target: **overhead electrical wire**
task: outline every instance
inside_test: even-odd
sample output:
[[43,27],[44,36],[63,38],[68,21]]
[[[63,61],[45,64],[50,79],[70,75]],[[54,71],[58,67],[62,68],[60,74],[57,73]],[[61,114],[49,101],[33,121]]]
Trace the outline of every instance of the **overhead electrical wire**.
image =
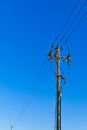
[[87,0],[85,0],[81,7],[77,13],[73,20],[64,33],[61,39],[60,40],[60,44],[62,42],[65,36],[70,29],[71,27],[72,29],[72,26],[76,20],[77,18],[80,14],[82,10],[87,2]]
[[61,34],[65,27],[67,23],[71,17],[73,13],[79,4],[80,2],[80,0],[77,0],[76,4],[75,5],[69,14],[65,21],[65,22],[62,27],[58,33],[58,34],[54,40],[52,44],[56,44],[55,43],[58,39],[60,34]]
[[[70,49],[68,43],[67,45],[68,40],[71,36],[73,32],[74,32],[81,22],[86,15],[87,13],[87,11],[80,19],[79,21],[75,26],[68,36],[64,43],[61,45],[64,46],[64,44],[67,48],[69,52],[70,55]],[[74,18],[70,25],[65,32],[62,37],[59,44],[59,46],[61,42],[66,34],[69,30],[71,27],[72,29],[72,26],[76,20],[80,13],[84,7],[87,1],[87,0],[85,0],[78,12]]]
[[62,45],[63,47],[65,44],[68,49],[70,52],[69,45],[67,45],[67,43],[72,34],[77,28],[84,18],[87,14],[87,11],[86,11],[79,20],[78,22],[74,27],[70,33],[65,41]]
[[[62,45],[65,46],[63,45],[67,45],[68,40],[69,40],[72,34],[77,28],[84,18],[87,14],[87,12],[85,12],[78,22],[74,27],[70,33],[65,41]],[[68,47],[69,46],[67,46],[67,47]]]
[[[26,104],[25,105],[20,112],[18,116],[13,124],[13,126],[17,125],[18,121],[19,123],[20,121],[24,115],[27,110],[27,105],[29,104],[30,106],[31,103],[33,94],[31,94],[28,98]],[[48,70],[45,74],[45,75],[42,81],[46,81],[45,80],[48,74]],[[36,85],[39,86],[41,84]]]
[[[32,99],[33,93],[36,87],[37,88],[38,88],[40,84],[43,79],[44,78],[46,78],[48,71],[48,69],[46,73],[44,72],[42,73],[42,77],[40,77],[36,84],[35,84],[31,90],[31,93],[29,97],[27,97],[21,110],[18,115],[18,116],[15,121],[14,124],[14,125],[19,121],[20,121],[21,118],[26,111],[27,106],[26,108],[26,106],[29,104],[30,105]],[[46,68],[47,68],[47,67],[46,66]],[[46,76],[44,76],[44,75],[45,75]]]
[[[38,75],[35,80],[31,88],[31,92],[30,96],[29,96],[26,98],[22,108],[21,109],[16,118],[14,121],[12,126],[15,126],[17,123],[17,121],[18,123],[25,112],[26,110],[26,105],[30,103],[31,103],[32,95],[35,89],[35,88],[39,87],[40,84],[42,80],[46,80],[45,79],[48,74],[48,69],[46,72],[47,66],[46,61],[44,61],[42,65],[38,74]],[[38,78],[39,75],[41,77]],[[46,60],[46,59],[45,58],[45,60]]]

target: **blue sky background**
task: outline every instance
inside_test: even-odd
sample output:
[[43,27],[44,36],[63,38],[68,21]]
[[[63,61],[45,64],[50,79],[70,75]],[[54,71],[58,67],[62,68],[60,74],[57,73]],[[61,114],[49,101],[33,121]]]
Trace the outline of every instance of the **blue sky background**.
[[[50,69],[50,64],[46,55],[46,54],[50,49],[50,45],[58,33],[64,22],[66,18],[74,6],[76,2],[75,0],[46,0],[42,1],[38,0],[31,0],[33,1],[27,0],[1,0],[0,3],[0,130],[9,130],[12,124],[15,130],[52,130],[54,126],[54,120],[55,98],[55,85],[56,81],[54,76]],[[72,56],[72,64],[69,68],[65,62],[63,66],[63,70],[67,78],[67,82],[65,88],[63,92],[62,101],[62,130],[87,130],[87,67],[87,15],[78,27],[72,35],[72,36],[67,43],[70,48]],[[75,16],[84,0],[80,0],[80,2],[77,8],[74,12],[69,22],[66,27],[67,28],[69,24]],[[76,21],[73,26],[78,23],[79,19],[87,10],[87,3]],[[65,38],[65,40],[67,36],[71,32],[69,31]],[[65,53],[64,51],[64,55],[67,54],[67,48]],[[55,71],[55,66],[53,63],[53,68]],[[41,66],[42,67],[41,72],[40,70]],[[32,91],[32,87],[35,89]],[[40,71],[39,75],[37,73]],[[29,97],[29,103],[28,99]]]

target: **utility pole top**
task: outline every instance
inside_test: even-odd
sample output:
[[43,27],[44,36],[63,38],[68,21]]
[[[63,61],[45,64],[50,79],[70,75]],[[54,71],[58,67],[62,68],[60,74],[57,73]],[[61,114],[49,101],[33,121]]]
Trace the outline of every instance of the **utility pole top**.
[[64,47],[65,46],[60,46],[62,47],[58,46],[54,47],[54,43],[51,47],[51,49],[49,53],[47,54],[49,57],[48,61],[52,61],[54,58],[57,63],[59,58],[60,60],[64,61],[68,61],[67,62],[70,66],[71,62],[71,57],[70,53],[66,56],[59,56],[59,52],[63,51]]

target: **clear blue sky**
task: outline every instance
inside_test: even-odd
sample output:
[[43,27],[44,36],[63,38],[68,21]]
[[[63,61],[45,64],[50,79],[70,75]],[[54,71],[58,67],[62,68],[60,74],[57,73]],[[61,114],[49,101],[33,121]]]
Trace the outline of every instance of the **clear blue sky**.
[[[54,120],[55,98],[55,85],[56,81],[54,76],[50,69],[50,65],[47,58],[46,54],[50,49],[50,45],[58,33],[64,22],[69,13],[74,6],[77,0],[43,0],[45,1],[37,0],[1,0],[0,3],[0,130],[9,130],[12,124],[15,130],[52,130],[54,126]],[[69,40],[68,44],[70,48],[72,56],[72,63],[71,67],[67,67],[66,62],[63,69],[67,78],[66,86],[63,92],[62,101],[62,130],[87,130],[87,15],[78,27],[73,33],[71,38]],[[69,24],[72,20],[78,11],[83,1],[84,0],[80,0],[80,3],[66,27],[67,28]],[[76,21],[78,22],[80,17],[87,11],[87,3]],[[25,100],[32,95],[30,102],[24,103],[24,102],[29,100]],[[37,76],[37,78],[40,82],[33,84]],[[42,65],[43,65],[41,72],[38,77],[38,73]],[[32,86],[35,86],[33,93],[32,91]],[[54,71],[56,67],[53,65]],[[38,79],[40,76],[41,81]],[[66,33],[66,38],[68,35]],[[24,111],[21,110],[24,108]],[[45,62],[43,66],[44,60]],[[67,55],[67,49],[66,52]]]

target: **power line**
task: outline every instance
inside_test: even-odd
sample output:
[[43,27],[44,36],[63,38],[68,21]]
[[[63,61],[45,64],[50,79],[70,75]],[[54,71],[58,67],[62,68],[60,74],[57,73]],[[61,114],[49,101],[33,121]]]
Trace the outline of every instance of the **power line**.
[[81,17],[79,21],[75,26],[68,36],[64,43],[61,45],[67,45],[67,43],[72,34],[77,28],[84,18],[87,14],[87,13],[86,11],[82,17]]
[[[29,104],[30,105],[32,101],[33,94],[34,90],[33,91],[29,97],[28,97],[26,102],[25,103],[24,107],[21,112],[19,116],[19,119],[18,117],[15,123],[17,124],[21,119],[27,110],[27,105]],[[48,69],[44,76],[42,80],[41,78],[36,86],[38,88],[43,80],[43,82],[44,82],[48,74]]]
[[14,127],[19,120],[20,122],[21,117],[22,117],[26,110],[26,107],[27,103],[31,103],[32,95],[32,94],[37,86],[38,88],[40,84],[43,79],[45,79],[48,73],[48,69],[46,72],[47,66],[47,65],[45,61],[46,61],[46,58],[42,65],[38,74],[38,75],[35,80],[32,86],[31,91],[31,95],[28,97],[26,99],[23,105],[23,106],[20,111],[18,115],[14,121],[13,124]]
[[61,34],[65,27],[70,18],[77,7],[79,5],[80,1],[81,0],[77,0],[76,4],[75,5],[66,19],[65,22],[60,30],[58,34],[54,40],[52,44],[54,44],[57,40],[58,39],[60,34]]
[[87,1],[87,0],[85,0],[81,7],[77,13],[73,20],[69,26],[66,30],[61,39],[60,40],[61,43],[64,38],[66,34],[72,26],[73,24],[76,20],[80,13],[84,7]]
[[[30,106],[31,103],[33,94],[31,92],[31,94],[27,99],[27,100],[24,105],[24,106],[20,112],[13,125],[15,126],[21,119],[27,110],[27,105],[29,104]],[[42,81],[46,81],[45,80],[48,74],[48,70],[45,74],[45,75],[42,80]],[[37,86],[37,89],[40,85],[40,82]],[[33,90],[33,92],[34,92],[34,91]]]
[[[29,97],[27,97],[21,110],[19,114],[14,123],[15,125],[19,120],[20,122],[20,120],[23,116],[25,112],[27,109],[26,105],[27,107],[28,103],[30,106],[32,99],[33,93],[35,90],[35,88],[38,88],[40,84],[43,77],[40,77],[35,86],[33,86],[32,90],[31,88],[31,93]],[[44,77],[48,76],[47,75],[47,71],[46,73],[42,72],[46,75]]]

